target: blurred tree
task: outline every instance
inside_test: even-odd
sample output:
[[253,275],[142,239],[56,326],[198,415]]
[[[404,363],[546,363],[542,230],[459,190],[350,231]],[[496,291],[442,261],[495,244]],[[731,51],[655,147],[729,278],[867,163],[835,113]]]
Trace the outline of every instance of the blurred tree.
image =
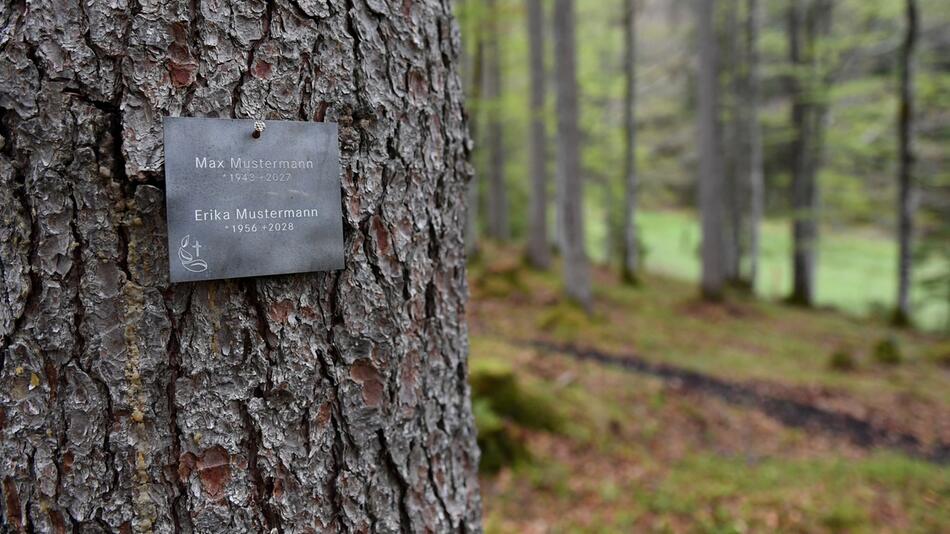
[[500,13],[497,0],[487,0],[488,13],[487,34],[485,42],[487,56],[485,96],[488,102],[487,133],[487,142],[489,149],[488,233],[492,238],[506,242],[510,237],[510,231],[505,173],[505,157],[504,127],[501,114],[502,80],[502,73],[499,23]]
[[637,0],[623,0],[625,17],[624,22],[624,62],[625,100],[623,109],[625,142],[624,147],[624,197],[622,227],[622,279],[628,283],[636,283],[638,279],[638,265],[639,259],[636,220],[637,176],[636,169],[636,17]]
[[761,132],[758,110],[759,101],[758,36],[761,14],[758,0],[727,0],[720,3],[723,12],[720,40],[725,48],[727,61],[721,64],[723,93],[723,100],[720,104],[724,125],[724,186],[725,216],[724,249],[726,279],[732,286],[754,291],[759,251],[759,230],[764,210],[763,158]]
[[544,117],[546,94],[546,78],[544,60],[544,47],[545,39],[543,6],[541,0],[527,0],[527,18],[530,47],[531,116],[531,168],[530,219],[528,241],[528,257],[531,264],[537,269],[549,269],[551,258],[547,228],[548,186],[547,135]]
[[792,161],[791,205],[793,213],[793,284],[790,302],[806,306],[813,306],[815,296],[815,273],[818,249],[818,227],[819,193],[817,176],[823,155],[826,117],[828,109],[828,87],[830,83],[830,70],[823,60],[823,39],[830,35],[833,0],[789,0],[787,16],[790,60],[794,71],[790,77],[792,105],[791,115],[794,134]]
[[580,133],[578,125],[578,87],[576,71],[576,56],[574,0],[555,0],[554,15],[554,25],[558,119],[559,192],[558,196],[562,241],[561,250],[564,261],[564,277],[567,296],[589,311],[592,298],[589,275],[589,268],[585,242],[583,205],[584,201],[583,180],[580,163]]
[[913,180],[914,152],[914,99],[915,51],[918,35],[918,14],[916,0],[906,0],[906,29],[903,43],[900,49],[898,69],[899,73],[898,153],[898,179],[899,187],[898,210],[898,293],[894,321],[899,324],[909,324],[911,319],[910,298],[913,263],[913,249],[914,217],[917,205],[917,195]]
[[718,113],[719,91],[719,47],[714,29],[717,0],[698,0],[697,5],[697,46],[699,50],[697,86],[698,118],[697,128],[699,151],[698,173],[699,205],[702,235],[701,254],[702,271],[701,278],[701,292],[704,298],[717,301],[722,298],[725,279],[724,234],[724,194],[721,149],[719,135],[720,129]]
[[[481,97],[484,84],[484,34],[481,23],[479,6],[473,0],[458,0],[456,7],[457,18],[462,29],[463,46],[462,51],[462,67],[463,83],[465,87],[467,113],[470,137],[474,142],[478,144],[481,107]],[[466,194],[468,198],[465,239],[466,245],[466,254],[470,258],[478,254],[478,243],[480,202],[479,185],[480,168],[473,165],[473,173],[468,185]],[[469,160],[475,160],[471,152]],[[467,40],[471,40],[471,46]]]
[[747,182],[748,215],[745,220],[743,236],[746,244],[745,268],[739,271],[747,288],[754,290],[757,281],[760,251],[760,234],[765,208],[764,161],[763,151],[762,130],[759,116],[760,94],[759,41],[762,13],[760,0],[747,0],[745,31],[745,75],[741,86],[742,100],[745,104],[741,108],[746,129],[744,153],[747,158],[745,170]]
[[740,286],[740,263],[743,256],[741,233],[744,218],[747,214],[742,201],[744,185],[743,179],[745,158],[745,125],[742,119],[746,103],[742,101],[742,82],[744,75],[744,58],[740,51],[739,0],[718,0],[716,32],[722,56],[718,65],[721,88],[717,105],[721,128],[723,159],[723,198],[724,206],[723,255],[725,278],[730,285]]

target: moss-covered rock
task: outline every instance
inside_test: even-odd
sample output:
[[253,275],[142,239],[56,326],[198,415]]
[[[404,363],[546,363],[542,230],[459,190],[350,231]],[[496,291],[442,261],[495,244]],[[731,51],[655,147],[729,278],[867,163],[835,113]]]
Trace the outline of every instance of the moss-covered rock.
[[527,429],[557,432],[562,429],[562,418],[556,407],[556,399],[538,386],[521,381],[505,361],[486,358],[473,360],[470,372],[473,400],[473,408],[479,433],[478,440],[482,453],[480,469],[486,472],[494,472],[504,466],[515,464],[530,457],[519,429]]

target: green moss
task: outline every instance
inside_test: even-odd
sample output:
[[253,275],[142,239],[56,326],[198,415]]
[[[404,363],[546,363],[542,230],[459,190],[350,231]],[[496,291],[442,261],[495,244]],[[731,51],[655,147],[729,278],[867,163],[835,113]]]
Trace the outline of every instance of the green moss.
[[887,365],[895,365],[900,364],[903,359],[902,352],[900,348],[899,342],[896,337],[889,337],[880,341],[874,348],[874,359],[879,363]]
[[603,318],[595,314],[590,314],[577,304],[568,301],[564,301],[554,306],[551,306],[538,316],[538,326],[542,331],[550,333],[562,338],[576,338],[585,332],[589,333],[591,328],[596,326],[603,322]]
[[855,370],[857,367],[857,363],[849,347],[840,347],[831,354],[828,364],[829,368],[836,371],[846,372]]
[[473,359],[470,373],[473,401],[473,410],[478,430],[478,443],[482,454],[480,468],[483,472],[496,472],[503,467],[522,463],[530,458],[521,429],[559,431],[562,427],[562,419],[556,408],[555,399],[538,387],[522,383],[508,364],[501,360],[489,358]]

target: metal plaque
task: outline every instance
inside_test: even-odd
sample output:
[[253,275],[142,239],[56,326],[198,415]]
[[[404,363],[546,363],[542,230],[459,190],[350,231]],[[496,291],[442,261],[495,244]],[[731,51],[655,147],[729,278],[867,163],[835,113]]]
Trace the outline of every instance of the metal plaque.
[[170,281],[180,282],[340,269],[344,266],[338,133],[337,124],[290,121],[267,121],[166,117],[164,121],[164,138]]

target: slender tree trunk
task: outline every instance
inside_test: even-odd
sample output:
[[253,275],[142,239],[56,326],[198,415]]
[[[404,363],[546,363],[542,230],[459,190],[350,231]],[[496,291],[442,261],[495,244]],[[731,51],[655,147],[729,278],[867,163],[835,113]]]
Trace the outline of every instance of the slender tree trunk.
[[823,155],[824,125],[827,114],[826,93],[829,79],[817,51],[819,40],[829,34],[832,0],[791,0],[788,17],[791,61],[795,71],[792,77],[793,94],[792,119],[795,136],[793,147],[791,202],[793,213],[793,289],[789,299],[792,303],[807,306],[814,306],[818,242],[819,192],[817,176]]
[[[484,76],[485,53],[484,38],[479,19],[474,21],[467,20],[470,31],[467,33],[475,39],[475,48],[473,56],[470,61],[471,64],[468,95],[469,124],[470,138],[477,144],[480,140],[480,121],[483,110],[482,91],[485,83]],[[466,226],[466,251],[468,258],[478,255],[479,229],[478,224],[481,211],[481,199],[479,183],[480,172],[481,168],[473,163],[474,171],[467,189],[468,200]]]
[[501,112],[502,80],[501,55],[498,24],[500,15],[497,0],[488,0],[487,7],[489,14],[486,43],[487,61],[486,84],[486,96],[488,112],[487,141],[489,152],[489,162],[488,227],[491,237],[505,242],[510,238],[505,171],[505,158],[504,131]]
[[636,221],[637,182],[636,161],[636,0],[624,0],[625,15],[624,28],[624,74],[626,83],[624,113],[625,140],[624,155],[624,173],[625,177],[622,228],[622,279],[628,283],[636,283],[639,275],[638,270],[639,256]]
[[548,241],[547,223],[548,192],[547,133],[544,119],[546,94],[544,54],[544,14],[541,0],[527,0],[527,17],[530,46],[531,108],[531,169],[532,189],[530,197],[530,223],[528,241],[528,258],[533,267],[546,270],[550,267],[551,257]]
[[897,306],[894,320],[899,324],[909,324],[911,317],[910,296],[911,290],[913,259],[914,217],[917,204],[917,197],[913,181],[914,149],[914,99],[915,51],[918,35],[918,10],[916,0],[906,0],[906,27],[904,41],[900,51],[899,70],[899,115],[898,120],[899,164],[898,176],[899,188],[898,213],[898,235],[899,253]]
[[750,290],[754,292],[759,270],[761,225],[764,217],[765,198],[764,175],[764,163],[762,133],[759,117],[760,94],[759,51],[759,34],[762,16],[760,0],[747,0],[747,6],[745,35],[746,41],[745,111],[747,153],[747,185],[749,210],[746,227],[747,245],[744,281]]
[[745,185],[742,178],[745,173],[745,125],[741,119],[745,102],[741,102],[744,65],[740,52],[739,0],[720,0],[719,7],[725,13],[724,22],[719,33],[723,45],[725,60],[719,62],[720,79],[725,90],[720,93],[721,99],[717,107],[722,121],[724,162],[723,185],[725,189],[723,196],[724,207],[724,252],[725,277],[730,284],[736,286],[740,285],[741,277],[740,265],[743,255],[742,231],[745,215],[742,199],[742,191]]
[[698,174],[699,188],[699,206],[701,218],[702,237],[701,254],[702,263],[701,292],[705,299],[721,300],[726,276],[724,252],[724,195],[721,150],[719,141],[718,98],[719,88],[718,71],[718,45],[714,29],[715,0],[699,0],[697,18],[699,55],[699,72],[697,85],[699,164]]
[[[8,4],[11,23],[0,36],[0,256],[4,289],[0,317],[0,532],[464,532],[479,531],[478,455],[466,381],[465,268],[463,237],[467,136],[456,60],[460,49],[447,2],[420,0],[396,7],[331,0],[297,5],[256,1],[229,3],[150,2],[129,11],[119,2]],[[346,266],[343,271],[185,284],[168,284],[164,207],[162,116],[238,116],[340,123]]]
[[583,177],[581,173],[579,146],[580,136],[578,121],[578,86],[576,76],[576,56],[574,4],[573,0],[555,0],[554,31],[557,66],[558,142],[558,154],[561,169],[559,187],[561,191],[559,195],[563,243],[561,248],[564,260],[564,277],[567,296],[587,309],[591,306],[591,292],[588,260],[586,252],[583,211]]

